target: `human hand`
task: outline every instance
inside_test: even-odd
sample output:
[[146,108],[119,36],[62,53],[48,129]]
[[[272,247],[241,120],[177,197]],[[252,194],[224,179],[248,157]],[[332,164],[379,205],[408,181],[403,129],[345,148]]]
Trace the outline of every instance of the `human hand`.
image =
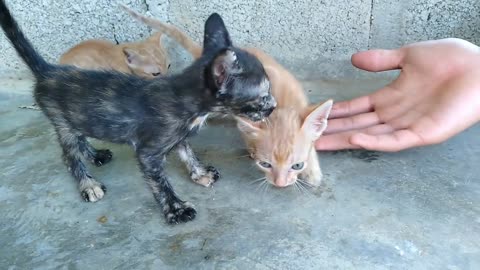
[[331,111],[327,129],[322,137],[315,144],[317,150],[362,149],[393,152],[413,147],[440,143],[470,127],[480,120],[480,48],[466,41],[458,39],[445,39],[411,44],[396,50],[373,50],[357,53],[352,56],[352,63],[358,68],[369,71],[381,71],[401,69],[401,73],[393,82],[372,94],[347,101],[336,103]]

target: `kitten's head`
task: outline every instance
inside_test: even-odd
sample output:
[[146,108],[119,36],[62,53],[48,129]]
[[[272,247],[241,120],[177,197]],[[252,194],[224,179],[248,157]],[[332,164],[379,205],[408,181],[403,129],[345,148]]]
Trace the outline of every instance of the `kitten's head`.
[[254,56],[243,50],[233,47],[229,34],[222,19],[218,14],[214,13],[207,20],[205,24],[204,46],[203,55],[210,55],[212,60],[208,65],[205,74],[208,85],[215,97],[217,102],[215,108],[216,111],[223,113],[229,113],[249,119],[253,121],[257,121],[269,116],[276,106],[276,102],[270,91],[270,82],[260,61]]
[[327,119],[333,104],[333,100],[329,100],[324,103],[310,107],[305,112],[301,113],[291,108],[278,108],[263,122],[253,122],[243,118],[237,118],[237,125],[247,144],[248,150],[251,156],[255,161],[257,165],[265,174],[267,181],[278,187],[285,187],[294,184],[300,174],[310,166],[314,165],[308,164],[310,151],[312,151],[315,142],[321,135],[327,126]]
[[165,75],[167,72],[169,67],[169,63],[166,50],[161,41],[162,33],[156,33],[144,41],[132,43],[125,46],[122,50],[125,58],[126,63],[133,74],[146,78],[154,78],[158,76]]

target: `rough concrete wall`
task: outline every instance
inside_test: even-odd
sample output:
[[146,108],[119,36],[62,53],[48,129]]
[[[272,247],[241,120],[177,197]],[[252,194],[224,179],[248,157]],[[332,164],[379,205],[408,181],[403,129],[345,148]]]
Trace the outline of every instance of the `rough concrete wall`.
[[[33,0],[19,1],[7,0],[7,4],[32,42],[47,59],[54,61],[67,49],[80,41],[91,38],[101,38],[119,42],[132,41],[145,38],[151,31],[135,21],[118,8],[118,3],[122,2],[137,10],[175,24],[188,32],[191,36],[200,41],[202,36],[203,22],[211,12],[218,12],[223,16],[234,42],[239,45],[259,46],[275,57],[293,71],[303,77],[333,77],[358,76],[363,74],[352,68],[349,63],[350,55],[356,51],[374,47],[393,48],[409,42],[455,36],[480,44],[480,6],[478,0],[455,1],[451,0],[430,0],[426,1],[414,0],[340,0],[334,1],[320,0],[316,1],[302,0],[291,1],[255,0],[228,1],[220,0],[201,1],[191,0],[134,0],[126,1],[104,0]],[[7,40],[3,37],[0,41],[0,71],[25,70]],[[191,60],[183,51],[174,48],[169,42],[174,60],[174,70],[179,70]]]
[[[21,1],[7,0],[6,2],[25,34],[42,55],[50,61],[57,61],[60,55],[68,49],[83,40],[95,38],[107,39],[113,42],[140,39],[149,33],[147,28],[139,24],[134,23],[128,15],[119,11],[116,1],[106,0],[93,0],[89,1],[81,0],[31,0]],[[14,69],[23,69],[27,68],[21,63],[14,50],[3,34],[0,40],[0,56],[2,60],[0,66],[0,71],[6,71]],[[142,0],[130,1],[129,5],[138,10],[147,10]]]
[[459,1],[447,0],[431,0],[427,1],[421,0],[408,0],[404,1],[392,0],[373,0],[372,19],[373,17],[370,41],[370,47],[394,48],[404,44],[421,40],[436,39],[451,37],[457,37],[465,39],[480,46],[480,0],[463,0]]

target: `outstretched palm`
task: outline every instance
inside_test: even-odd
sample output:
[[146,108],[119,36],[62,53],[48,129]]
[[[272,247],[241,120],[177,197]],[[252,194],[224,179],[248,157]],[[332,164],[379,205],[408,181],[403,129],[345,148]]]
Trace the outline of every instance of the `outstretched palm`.
[[363,148],[372,150],[389,151],[398,151],[412,147],[439,143],[457,134],[480,120],[480,48],[463,40],[455,39],[442,40],[417,43],[394,50],[373,50],[355,54],[352,58],[352,62],[356,67],[370,71],[382,71],[396,69],[401,69],[401,73],[396,80],[383,88],[369,95],[335,104],[330,115],[329,124],[324,136],[316,142],[316,149],[321,150],[330,150]]

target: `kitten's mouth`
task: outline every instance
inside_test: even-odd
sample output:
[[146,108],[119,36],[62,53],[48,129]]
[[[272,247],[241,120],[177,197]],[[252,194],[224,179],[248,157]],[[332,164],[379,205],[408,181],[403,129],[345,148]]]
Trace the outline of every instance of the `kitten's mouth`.
[[254,114],[249,114],[245,115],[248,119],[255,122],[259,121],[264,120],[265,116],[264,118],[260,113],[252,113]]
[[244,117],[248,118],[250,120],[255,122],[264,120],[272,113],[275,108],[276,107],[272,107],[270,108],[269,108],[259,111],[247,113],[244,114]]

